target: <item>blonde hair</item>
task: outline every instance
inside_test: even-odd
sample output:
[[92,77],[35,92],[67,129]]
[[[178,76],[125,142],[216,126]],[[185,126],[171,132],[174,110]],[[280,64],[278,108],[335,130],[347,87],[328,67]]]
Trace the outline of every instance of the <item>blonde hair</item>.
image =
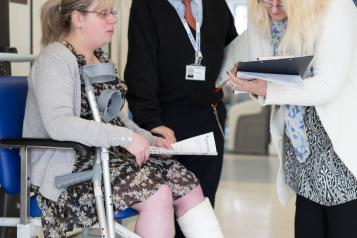
[[[313,53],[315,43],[319,35],[321,29],[323,17],[329,4],[332,0],[308,0],[304,1],[300,0],[281,0],[282,4],[288,20],[288,25],[285,33],[279,45],[278,53],[282,55],[292,55],[296,56],[303,55],[308,55]],[[249,0],[249,14],[256,26],[257,26],[263,37],[269,37],[271,30],[271,21],[268,13],[263,5],[264,4],[259,4],[258,0]]]
[[97,8],[113,8],[115,4],[115,0],[47,0],[44,4],[41,9],[41,13],[42,35],[41,42],[42,46],[46,46],[51,43],[58,41],[67,33],[71,31],[71,13],[76,10],[80,12],[86,11],[91,4],[95,1],[97,2]]
[[249,0],[248,5],[248,10],[249,22],[251,19],[258,29],[262,37],[269,37],[270,35],[271,30],[270,19],[269,15],[265,8],[262,4],[259,4],[258,0]]

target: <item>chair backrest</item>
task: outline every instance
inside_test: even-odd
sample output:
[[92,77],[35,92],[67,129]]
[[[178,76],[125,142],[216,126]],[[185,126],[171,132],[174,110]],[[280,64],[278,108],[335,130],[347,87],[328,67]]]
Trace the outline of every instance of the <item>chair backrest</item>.
[[[27,84],[27,77],[0,77],[0,138],[20,138],[22,135],[23,120],[27,94],[28,89]],[[20,190],[20,158],[18,149],[6,149],[0,148],[0,185],[5,192],[11,194],[18,194]]]

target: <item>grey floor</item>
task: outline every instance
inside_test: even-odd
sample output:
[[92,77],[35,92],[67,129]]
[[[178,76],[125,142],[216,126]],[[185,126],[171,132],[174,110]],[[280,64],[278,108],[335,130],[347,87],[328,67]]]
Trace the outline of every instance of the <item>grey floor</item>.
[[286,207],[282,207],[278,201],[275,188],[275,179],[278,162],[276,156],[250,156],[226,154],[224,160],[221,182],[217,194],[215,211],[220,221],[226,238],[293,238],[294,208],[294,201],[290,201]]

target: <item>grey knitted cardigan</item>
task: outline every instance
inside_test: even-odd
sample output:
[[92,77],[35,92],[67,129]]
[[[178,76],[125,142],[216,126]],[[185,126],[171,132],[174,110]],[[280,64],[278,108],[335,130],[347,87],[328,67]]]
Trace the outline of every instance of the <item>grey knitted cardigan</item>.
[[[23,137],[48,138],[63,141],[75,141],[90,146],[102,147],[119,146],[126,148],[130,145],[134,131],[148,139],[149,143],[153,144],[156,139],[151,133],[140,128],[123,114],[119,114],[126,127],[122,127],[86,120],[80,118],[81,102],[80,74],[76,57],[62,43],[52,43],[41,51],[33,65],[28,80],[29,89],[27,99],[23,129]],[[66,174],[71,173],[74,165],[74,150],[33,149],[29,152],[30,176],[30,182],[35,185],[40,187],[41,194],[47,198],[56,201],[62,191],[55,187],[55,177]],[[23,150],[20,156],[24,156]]]

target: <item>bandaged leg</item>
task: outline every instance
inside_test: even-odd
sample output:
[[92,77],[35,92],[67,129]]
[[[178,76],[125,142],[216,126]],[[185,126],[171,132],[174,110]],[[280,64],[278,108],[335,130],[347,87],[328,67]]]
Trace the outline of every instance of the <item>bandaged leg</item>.
[[208,199],[207,198],[201,203],[187,211],[187,212],[177,219],[177,221],[182,231],[186,238],[220,238],[224,237],[219,223],[216,217],[213,209]]

